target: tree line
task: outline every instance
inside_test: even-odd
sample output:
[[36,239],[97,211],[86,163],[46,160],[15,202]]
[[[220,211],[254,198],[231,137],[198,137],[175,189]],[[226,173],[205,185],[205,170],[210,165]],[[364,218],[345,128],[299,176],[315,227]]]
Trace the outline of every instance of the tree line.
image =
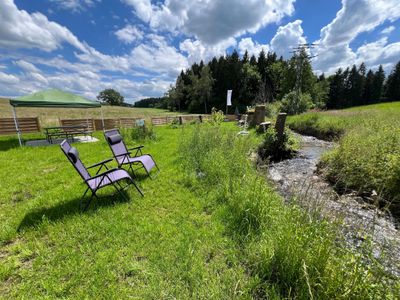
[[[307,95],[306,99],[311,99],[309,106],[319,108],[342,108],[379,102],[400,100],[400,61],[386,78],[382,65],[376,70],[367,70],[364,63],[343,69],[339,69],[332,75],[327,77],[323,74],[318,76],[314,74],[310,60],[304,52],[295,54],[291,58],[286,60],[272,52],[261,51],[257,57],[255,55],[249,56],[247,50],[241,58],[235,49],[231,54],[214,58],[206,64],[202,61],[181,72],[177,78],[175,84],[171,86],[164,97],[144,99],[135,103],[135,107],[155,107],[164,108],[174,111],[187,111],[193,113],[209,113],[212,107],[225,111],[227,90],[233,90],[232,105],[231,110],[244,111],[246,107],[258,103],[270,103],[282,100],[295,90],[299,90],[302,96]],[[301,69],[300,81],[296,76]]]

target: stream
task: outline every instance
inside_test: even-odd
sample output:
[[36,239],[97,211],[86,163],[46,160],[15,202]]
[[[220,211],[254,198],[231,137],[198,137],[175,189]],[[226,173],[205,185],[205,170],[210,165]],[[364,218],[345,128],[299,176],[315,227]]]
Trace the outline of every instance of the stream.
[[318,163],[323,153],[335,147],[334,143],[320,140],[313,137],[296,134],[301,142],[301,148],[297,155],[293,158],[270,164],[268,169],[269,177],[276,185],[278,190],[284,197],[287,202],[295,201],[311,213],[316,213],[323,216],[332,221],[340,221],[340,230],[346,243],[353,248],[362,249],[367,236],[371,237],[372,243],[372,252],[375,258],[381,262],[385,269],[394,275],[400,276],[400,235],[396,225],[396,220],[389,214],[378,209],[354,193],[341,195],[337,194],[332,186],[316,173]]

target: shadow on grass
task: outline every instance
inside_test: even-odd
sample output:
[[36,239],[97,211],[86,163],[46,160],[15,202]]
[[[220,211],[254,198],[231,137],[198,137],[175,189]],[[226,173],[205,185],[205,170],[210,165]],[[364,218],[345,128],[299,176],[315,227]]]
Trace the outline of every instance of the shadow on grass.
[[[122,191],[123,197],[118,193],[111,195],[98,196],[98,198],[93,198],[91,203],[89,207],[86,211],[82,211],[80,207],[80,202],[81,198],[76,198],[72,200],[61,203],[51,207],[38,209],[27,213],[21,222],[16,231],[24,230],[23,229],[36,226],[43,222],[44,220],[51,221],[55,221],[60,220],[72,215],[81,214],[89,214],[96,210],[97,208],[102,207],[108,207],[118,203],[124,203],[128,202],[132,200],[126,191]],[[88,201],[90,196],[86,196],[84,201]]]
[[19,143],[17,138],[13,138],[9,137],[11,138],[4,138],[0,140],[0,151],[7,151],[14,148],[18,148],[19,147]]

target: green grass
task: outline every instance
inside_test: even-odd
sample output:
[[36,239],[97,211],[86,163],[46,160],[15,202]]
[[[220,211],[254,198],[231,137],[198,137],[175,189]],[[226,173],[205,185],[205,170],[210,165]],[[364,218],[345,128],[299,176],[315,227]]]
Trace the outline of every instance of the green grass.
[[[178,139],[182,133],[180,129],[157,128],[158,141],[146,143],[146,150],[153,154],[162,171],[155,180],[145,179],[139,181],[145,195],[142,199],[134,188],[128,189],[129,203],[108,195],[112,190],[104,191],[102,199],[86,213],[79,213],[78,202],[84,190],[81,179],[57,146],[34,148],[11,149],[0,152],[1,167],[0,214],[1,223],[0,234],[0,297],[11,298],[120,298],[212,298],[217,299],[234,297],[247,294],[248,277],[238,257],[232,240],[225,236],[224,226],[220,220],[205,210],[206,204],[182,184],[183,177],[177,156]],[[83,160],[87,165],[111,156],[110,150],[99,133],[100,142],[91,144],[76,144]]]
[[324,170],[328,179],[335,183],[340,190],[355,190],[361,193],[372,193],[373,190],[381,196],[378,205],[388,207],[396,214],[400,214],[400,102],[393,102],[352,108],[344,110],[330,111],[318,113],[309,113],[289,118],[288,123],[290,128],[303,134],[307,134],[326,139],[339,139],[339,146],[323,159]]
[[[205,299],[292,298],[303,299],[394,298],[399,289],[398,282],[385,275],[371,257],[365,265],[365,257],[343,248],[337,242],[335,226],[308,214],[295,205],[285,205],[282,200],[257,172],[248,159],[249,154],[260,142],[260,136],[236,137],[237,130],[230,123],[222,126],[186,126],[175,129],[164,127],[155,128],[157,139],[145,142],[146,150],[153,155],[162,170],[155,179],[140,178],[139,183],[146,195],[142,199],[133,187],[127,190],[130,202],[108,194],[113,190],[104,190],[101,198],[85,213],[79,212],[78,203],[84,189],[81,179],[57,146],[33,148],[13,148],[4,146],[0,154],[0,180],[0,225],[0,298],[29,298],[164,299]],[[95,133],[101,142],[89,144],[76,144],[82,159],[87,165],[109,157],[111,153],[100,133]],[[10,140],[2,137],[5,146]]]

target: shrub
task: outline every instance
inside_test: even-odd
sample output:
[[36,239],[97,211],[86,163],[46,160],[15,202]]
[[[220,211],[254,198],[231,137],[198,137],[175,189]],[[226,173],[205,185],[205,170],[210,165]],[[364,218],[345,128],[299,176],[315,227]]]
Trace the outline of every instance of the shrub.
[[141,141],[148,139],[150,140],[154,140],[156,139],[156,135],[154,131],[152,126],[145,125],[143,126],[137,126],[130,129],[130,136],[132,140]]
[[213,107],[212,110],[211,117],[209,121],[212,125],[217,125],[221,124],[224,120],[225,118],[223,112],[221,110],[217,110],[217,109]]
[[310,108],[312,107],[312,103],[310,95],[306,93],[304,94],[300,94],[300,96],[298,100],[296,92],[291,92],[287,94],[286,94],[282,100],[280,110],[290,115],[294,115],[302,113],[306,111]]
[[298,145],[296,140],[289,130],[286,129],[282,137],[283,138],[279,138],[275,130],[270,127],[267,131],[264,136],[264,140],[258,149],[258,153],[263,160],[267,159],[273,161],[278,161],[293,156],[295,153]]

